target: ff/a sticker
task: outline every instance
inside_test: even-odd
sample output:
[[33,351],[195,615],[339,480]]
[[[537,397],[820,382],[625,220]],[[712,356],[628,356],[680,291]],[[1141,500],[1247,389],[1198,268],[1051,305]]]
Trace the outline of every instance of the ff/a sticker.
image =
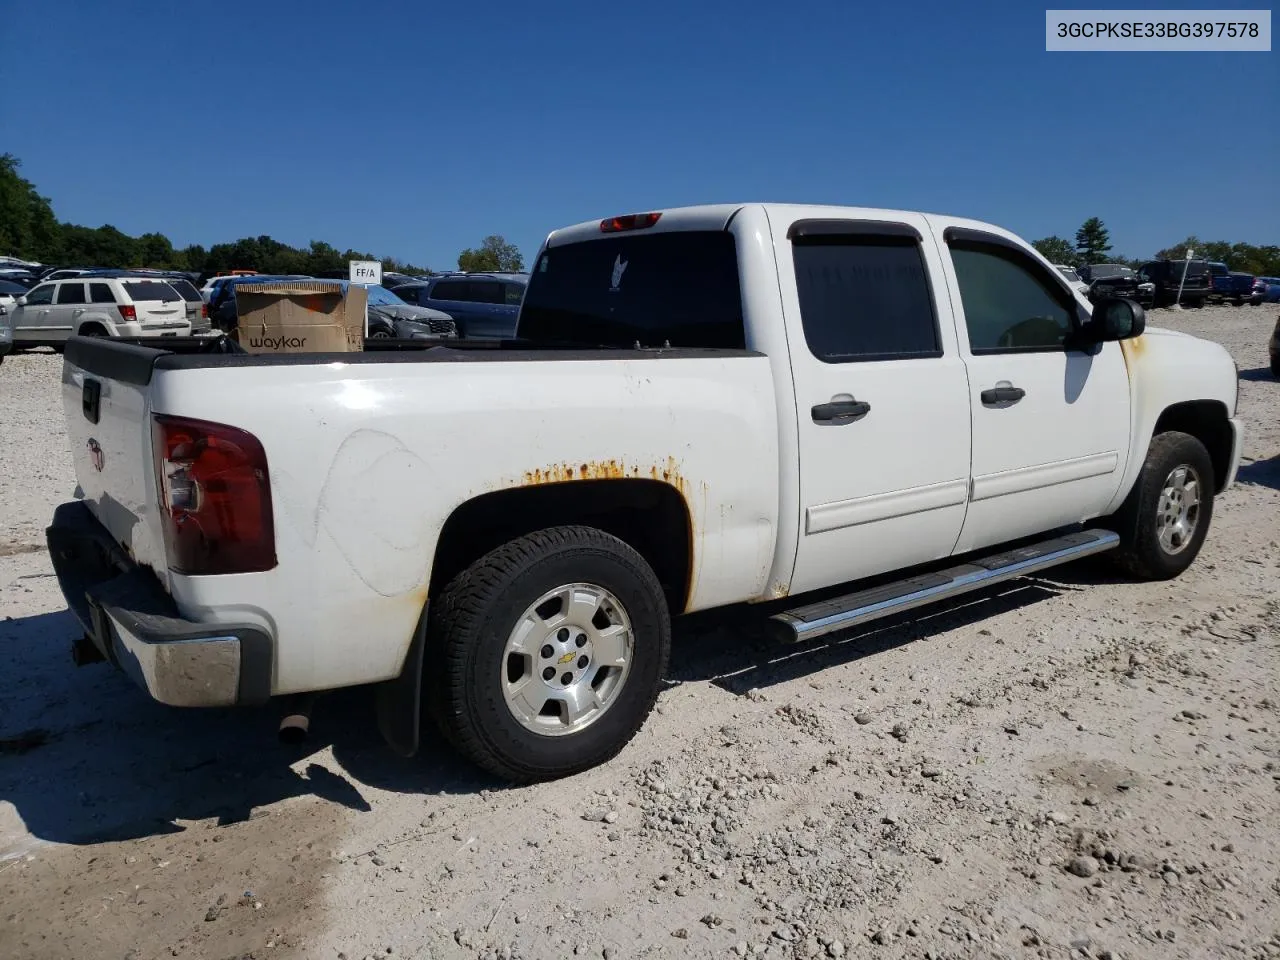
[[616,256],[612,272],[612,284],[610,288],[610,292],[618,292],[621,279],[629,263],[622,260],[620,254]]

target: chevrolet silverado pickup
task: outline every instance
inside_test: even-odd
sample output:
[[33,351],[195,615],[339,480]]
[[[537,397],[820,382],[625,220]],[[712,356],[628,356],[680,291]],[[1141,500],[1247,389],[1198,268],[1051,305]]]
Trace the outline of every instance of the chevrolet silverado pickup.
[[674,615],[748,603],[781,641],[803,642],[1092,554],[1105,553],[1136,579],[1172,579],[1192,564],[1209,530],[1215,497],[1233,483],[1241,450],[1236,367],[1221,345],[1146,325],[1141,305],[1113,297],[1090,303],[1030,245],[999,226],[951,217],[883,209],[753,204],[680,208],[596,220],[551,232],[535,258],[514,338],[328,354],[250,355],[226,339],[148,345],[74,337],[65,350],[62,399],[81,496],[57,508],[46,537],[59,582],[86,635],[72,645],[81,660],[110,660],[159,701],[180,707],[254,703],[356,685],[375,685],[378,725],[394,750],[411,756],[429,719],[464,756],[514,783],[559,777],[602,763],[623,749],[651,711],[667,666]]

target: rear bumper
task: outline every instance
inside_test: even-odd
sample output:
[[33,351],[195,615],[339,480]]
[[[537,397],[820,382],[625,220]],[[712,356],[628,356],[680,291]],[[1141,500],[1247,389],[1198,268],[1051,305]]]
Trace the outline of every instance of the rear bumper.
[[45,536],[59,584],[69,606],[96,648],[159,702],[174,706],[225,706],[263,702],[270,697],[273,656],[273,640],[258,625],[196,622],[183,618],[154,575],[128,558],[82,500],[59,505]]

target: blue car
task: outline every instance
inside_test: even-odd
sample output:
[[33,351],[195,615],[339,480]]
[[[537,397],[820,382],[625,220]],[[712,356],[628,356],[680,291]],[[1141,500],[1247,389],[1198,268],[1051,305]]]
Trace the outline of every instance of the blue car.
[[519,310],[529,278],[528,273],[451,273],[434,276],[421,282],[401,284],[395,288],[395,295],[408,303],[443,312],[455,320],[460,338],[507,339],[514,337]]

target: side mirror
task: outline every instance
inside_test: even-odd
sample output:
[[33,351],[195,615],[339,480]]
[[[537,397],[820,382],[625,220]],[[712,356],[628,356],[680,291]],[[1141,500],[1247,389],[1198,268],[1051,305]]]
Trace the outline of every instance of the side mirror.
[[15,300],[16,305],[21,306],[25,306],[27,302],[27,298],[26,295],[19,295]]
[[1099,342],[1116,341],[1134,338],[1141,336],[1145,329],[1145,310],[1135,301],[1127,298],[1103,297],[1094,304],[1088,330],[1093,339]]

